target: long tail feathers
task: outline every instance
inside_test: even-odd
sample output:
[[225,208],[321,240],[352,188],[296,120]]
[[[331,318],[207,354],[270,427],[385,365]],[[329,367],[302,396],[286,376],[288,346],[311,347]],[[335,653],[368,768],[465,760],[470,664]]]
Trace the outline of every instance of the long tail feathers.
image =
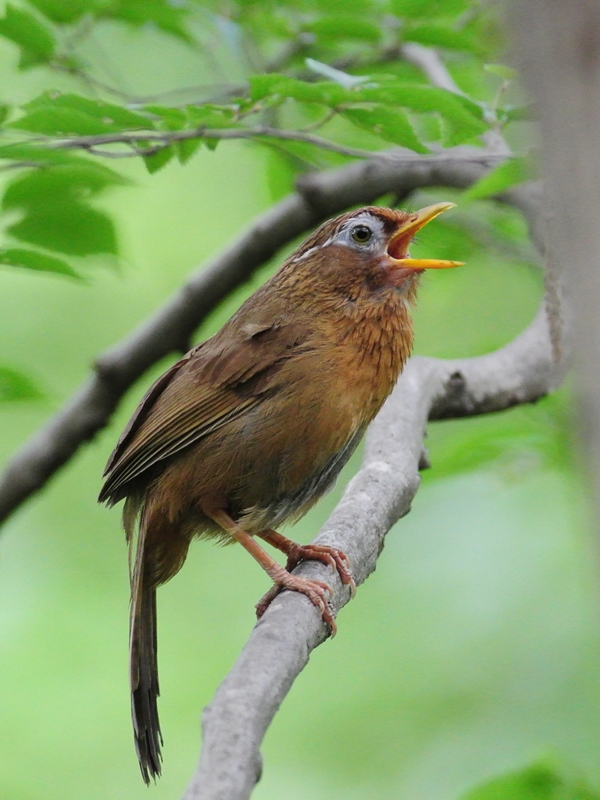
[[136,562],[132,579],[132,593],[130,627],[130,675],[132,714],[136,749],[142,775],[146,785],[161,775],[161,747],[163,743],[158,716],[157,701],[159,690],[157,655],[157,633],[156,588],[144,579],[144,533],[141,529],[136,558]]

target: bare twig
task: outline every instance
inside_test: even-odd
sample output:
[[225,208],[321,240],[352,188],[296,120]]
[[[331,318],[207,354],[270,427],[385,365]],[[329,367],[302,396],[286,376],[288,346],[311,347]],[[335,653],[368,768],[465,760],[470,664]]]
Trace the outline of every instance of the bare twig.
[[[362,468],[349,484],[341,500],[315,541],[342,549],[350,556],[357,585],[363,583],[374,569],[388,529],[407,512],[419,485],[419,469],[427,420],[500,411],[518,403],[534,402],[557,384],[562,374],[552,357],[545,313],[543,307],[530,327],[506,347],[483,357],[450,361],[427,358],[411,358],[394,391],[369,430]],[[261,773],[261,758],[259,748],[267,728],[298,674],[305,666],[312,650],[326,640],[327,628],[306,598],[294,592],[283,592],[255,627],[236,663],[203,714],[203,751],[195,774],[184,795],[184,800],[247,800]],[[296,569],[297,574],[332,582],[332,575],[322,563],[307,562]],[[334,576],[334,596],[331,603],[336,613],[349,601],[349,590]]]
[[[300,131],[285,130],[269,126],[262,125],[249,128],[221,129],[209,129],[202,127],[186,130],[155,132],[136,131],[84,136],[74,136],[66,138],[50,138],[33,140],[47,148],[72,150],[73,149],[94,150],[95,155],[110,157],[115,155],[113,151],[100,150],[102,146],[119,144],[134,145],[136,149],[120,152],[117,157],[135,157],[141,155],[151,155],[173,143],[194,139],[207,140],[241,140],[268,138],[278,140],[299,142],[311,145],[346,156],[363,159],[377,157],[379,153],[359,148],[347,147],[311,134]],[[154,147],[145,147],[143,143],[156,142]],[[383,151],[382,157],[386,157],[388,151]]]
[[466,187],[483,175],[498,158],[474,149],[459,148],[433,157],[415,157],[393,160],[373,159],[328,172],[307,174],[299,183],[298,191],[276,205],[262,217],[232,245],[200,271],[161,308],[128,337],[97,359],[94,373],[56,415],[17,452],[0,477],[0,521],[4,520],[29,497],[41,488],[60,467],[70,459],[80,446],[106,425],[124,393],[150,367],[171,352],[185,350],[194,331],[210,311],[231,291],[250,277],[254,270],[274,256],[281,247],[325,219],[354,205],[372,203],[388,192],[394,192],[401,198],[420,187],[440,185]]
[[[63,138],[44,138],[38,137],[27,141],[48,148],[64,150],[82,149],[100,156],[112,158],[135,157],[155,154],[166,147],[177,142],[195,139],[204,140],[232,140],[271,139],[304,143],[348,157],[363,159],[381,159],[387,161],[409,160],[413,158],[412,152],[402,148],[383,150],[379,152],[341,145],[305,131],[286,130],[264,125],[248,128],[226,129],[208,129],[203,127],[187,130],[156,132],[126,132]],[[490,163],[502,160],[507,155],[486,151],[485,158]],[[134,148],[125,151],[103,150],[103,146],[124,144]],[[442,153],[421,157],[424,164],[447,157]],[[157,143],[150,147],[144,145],[151,142]]]

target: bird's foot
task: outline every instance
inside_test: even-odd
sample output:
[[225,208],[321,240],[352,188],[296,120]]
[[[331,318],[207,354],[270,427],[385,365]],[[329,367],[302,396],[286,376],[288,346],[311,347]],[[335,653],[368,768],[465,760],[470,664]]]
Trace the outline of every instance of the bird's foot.
[[272,601],[282,590],[287,589],[300,592],[307,596],[319,610],[325,623],[329,625],[331,630],[331,637],[335,636],[337,629],[336,623],[328,602],[333,593],[332,589],[327,583],[314,579],[309,579],[294,575],[280,567],[278,570],[273,570],[272,578],[276,583],[263,597],[256,606],[257,619],[260,619]]
[[288,552],[288,559],[286,568],[289,573],[302,561],[307,560],[318,560],[333,568],[338,573],[343,584],[349,586],[352,599],[356,593],[356,585],[351,571],[349,558],[343,551],[326,545],[313,544],[305,545],[298,545],[295,542]]

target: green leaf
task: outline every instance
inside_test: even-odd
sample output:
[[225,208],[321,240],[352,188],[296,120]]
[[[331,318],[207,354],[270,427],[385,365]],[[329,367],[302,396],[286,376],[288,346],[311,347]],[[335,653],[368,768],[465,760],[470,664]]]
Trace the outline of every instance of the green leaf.
[[2,125],[6,120],[10,112],[10,106],[5,104],[0,104],[0,125]]
[[112,220],[104,213],[87,205],[67,200],[56,202],[51,206],[40,206],[32,207],[23,219],[8,228],[8,233],[14,237],[26,242],[52,250],[73,255],[86,255],[100,253],[116,254],[117,250],[116,234]]
[[152,174],[160,170],[172,159],[175,154],[175,151],[172,145],[170,145],[163,148],[154,154],[150,155],[144,156],[144,162],[149,173]]
[[51,148],[46,148],[42,146],[26,143],[17,143],[0,146],[0,160],[10,160],[20,162],[34,162],[42,164],[56,164],[73,163],[79,160],[78,156],[63,150]]
[[314,34],[321,42],[338,42],[342,39],[349,40],[361,40],[376,43],[381,39],[381,31],[379,26],[367,20],[362,16],[341,13],[323,15],[316,20],[303,26],[304,31]]
[[418,18],[422,17],[430,19],[443,15],[455,17],[463,13],[471,4],[471,0],[391,0],[391,5],[393,13],[401,17]]
[[533,177],[533,172],[530,159],[525,157],[515,157],[501,163],[478,181],[463,194],[463,200],[467,201],[485,198],[499,194],[514,185],[528,180]]
[[0,35],[10,40],[19,46],[21,50],[19,68],[23,69],[51,61],[55,54],[56,44],[52,31],[29,12],[7,3],[5,16],[0,21]]
[[443,47],[449,49],[479,53],[481,46],[473,31],[465,29],[457,30],[453,21],[439,21],[437,22],[424,22],[414,23],[405,27],[402,34],[403,40],[415,42],[428,46]]
[[144,110],[149,112],[160,118],[159,127],[168,130],[180,130],[186,128],[188,123],[188,119],[186,113],[181,109],[156,105],[144,106]]
[[33,5],[43,14],[52,21],[60,24],[69,24],[77,21],[87,13],[92,12],[101,3],[96,3],[91,0],[27,0]]
[[38,400],[44,396],[37,386],[26,376],[22,373],[11,368],[0,366],[0,403],[4,403],[17,401]]
[[196,106],[190,105],[186,106],[186,110],[189,126],[192,127],[219,128],[230,127],[235,124],[235,112],[233,108],[220,106],[212,104],[205,104],[201,106]]
[[187,163],[198,150],[202,144],[202,140],[198,138],[194,139],[188,139],[179,141],[174,143],[175,152],[180,163],[183,164]]
[[600,796],[597,792],[591,790],[580,781],[567,781],[548,766],[539,763],[522,771],[510,774],[491,781],[466,793],[460,800],[598,800]]
[[63,94],[59,92],[46,92],[23,106],[28,113],[20,119],[10,124],[9,127],[49,135],[96,135],[127,130],[152,129],[153,125],[149,118],[121,106],[97,100],[93,100],[74,94]]
[[387,141],[410,149],[416,152],[425,153],[430,152],[418,138],[406,114],[400,111],[391,109],[384,106],[378,106],[372,109],[353,108],[342,111],[342,115],[354,124]]
[[281,100],[291,98],[301,102],[317,103],[334,107],[348,101],[351,97],[346,89],[341,86],[337,82],[325,81],[310,83],[282,75],[272,74],[254,76],[250,78],[251,96],[252,101],[256,102],[269,97]]
[[194,41],[186,29],[184,22],[188,12],[184,6],[168,0],[114,0],[111,2],[103,3],[101,9],[96,15],[100,17],[115,19],[123,21],[135,27],[141,27],[150,23],[162,30],[192,45]]
[[277,202],[284,197],[291,193],[294,189],[294,184],[297,176],[300,171],[301,162],[283,150],[275,147],[270,147],[267,155],[266,166],[266,174],[267,184],[272,202]]
[[41,209],[59,202],[79,202],[97,194],[109,186],[125,185],[129,182],[120,175],[104,165],[86,160],[81,159],[65,164],[60,164],[48,169],[39,169],[18,177],[7,187],[1,204],[5,210],[22,208],[26,210]]
[[477,105],[468,99],[440,88],[405,84],[382,80],[378,76],[377,83],[357,87],[353,93],[365,101],[401,106],[416,112],[435,112],[441,115],[450,128],[449,144],[455,145],[480,134],[487,130],[481,110]]
[[0,264],[28,269],[36,271],[50,272],[59,274],[78,279],[81,277],[68,263],[35,251],[18,248],[5,248],[0,250]]

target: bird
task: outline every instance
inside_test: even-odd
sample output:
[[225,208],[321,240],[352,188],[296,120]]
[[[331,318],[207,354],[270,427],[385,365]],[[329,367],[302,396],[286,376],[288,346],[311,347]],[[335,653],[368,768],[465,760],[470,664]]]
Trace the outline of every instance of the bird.
[[[279,591],[286,589],[306,594],[334,635],[337,626],[328,602],[333,590],[326,582],[293,575],[292,570],[301,560],[318,559],[336,571],[352,593],[356,589],[348,557],[340,550],[322,545],[299,545],[276,530],[286,523],[297,521],[330,488],[394,386],[414,344],[410,311],[423,270],[461,266],[463,262],[409,257],[408,248],[418,230],[455,204],[443,201],[414,212],[371,206],[350,211],[322,224],[234,314],[215,335],[194,347],[152,384],[129,421],[107,463],[99,501],[112,506],[124,498],[123,523],[129,547],[131,591],[130,622],[130,683],[135,746],[145,784],[161,775],[163,741],[157,711],[158,681],[156,589],[180,571],[193,538],[212,538],[224,543],[239,542],[268,573],[274,585],[256,606],[259,618]],[[285,569],[256,541],[267,542],[288,557]]]

